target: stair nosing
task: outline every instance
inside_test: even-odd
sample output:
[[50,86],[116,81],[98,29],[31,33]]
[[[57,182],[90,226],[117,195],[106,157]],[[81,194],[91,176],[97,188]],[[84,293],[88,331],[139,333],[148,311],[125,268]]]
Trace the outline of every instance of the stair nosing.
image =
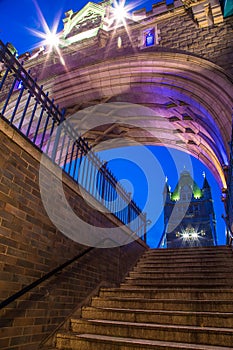
[[223,333],[228,334],[232,334],[233,336],[233,329],[231,328],[215,327],[207,327],[187,325],[173,325],[165,324],[149,323],[141,322],[119,321],[114,320],[96,319],[88,319],[82,318],[80,319],[71,319],[71,322],[91,324],[104,325],[108,324],[114,326],[133,327],[140,328],[153,329],[155,330],[159,329],[169,331],[190,331],[216,333],[220,332]]
[[[72,337],[76,339],[83,339],[90,340],[103,341],[123,343],[130,344],[150,346],[168,346],[172,348],[177,348],[179,345],[179,349],[183,349],[188,350],[188,349],[195,350],[232,350],[232,348],[212,345],[211,346],[203,344],[185,343],[169,341],[150,340],[146,339],[131,338],[121,337],[102,335],[96,335],[89,333],[66,332],[65,335],[69,334]],[[64,335],[64,333],[59,333],[58,336]]]

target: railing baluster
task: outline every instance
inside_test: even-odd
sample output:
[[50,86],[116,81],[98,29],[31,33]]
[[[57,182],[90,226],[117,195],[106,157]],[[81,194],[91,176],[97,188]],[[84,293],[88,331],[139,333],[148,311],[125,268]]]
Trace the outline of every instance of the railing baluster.
[[90,165],[88,154],[87,153],[85,157],[86,161],[85,163],[86,169],[84,179],[84,187],[88,192],[89,181],[90,181],[89,177],[89,173]]
[[[58,151],[58,147],[60,142],[60,140],[62,129],[64,125],[65,114],[65,110],[63,109],[61,114],[61,118],[58,125],[56,129],[56,132],[54,144],[53,146],[51,158],[54,163],[56,163],[56,159]],[[56,164],[60,165],[60,161]]]
[[11,70],[10,67],[8,67],[5,72],[3,77],[0,83],[0,92],[2,88],[8,75]]
[[91,195],[92,193],[91,189],[92,187],[92,183],[93,181],[92,176],[93,170],[92,172],[93,168],[93,164],[91,160],[91,156],[89,154],[89,171],[88,176],[89,174],[88,185],[88,191]]
[[4,117],[5,112],[11,97],[14,89],[14,87],[17,81],[17,78],[15,78],[8,93],[8,95],[6,99],[5,103],[2,109],[1,113]]
[[68,135],[68,141],[65,154],[65,157],[63,165],[62,169],[63,168],[67,173],[66,168],[67,162],[69,154],[69,150],[71,141],[70,137]]
[[86,170],[87,156],[85,155],[83,159],[82,172],[81,182],[82,186],[86,189],[85,184],[84,185],[86,176]]
[[94,196],[94,192],[95,176],[95,164],[94,160],[92,156],[92,154],[90,151],[91,170],[90,179],[91,179],[90,184],[90,192],[92,196]]
[[[41,122],[45,109],[45,105],[42,105],[40,115],[38,120],[36,129],[33,139],[33,143],[36,143],[36,141],[40,127]],[[47,98],[48,96],[48,91],[46,94]]]
[[72,167],[73,166],[75,165],[72,165],[73,160],[73,156],[75,147],[75,143],[74,141],[72,146],[70,160],[68,171],[68,174],[71,175],[71,171]]
[[[77,180],[78,176],[78,165],[77,167],[78,163],[78,159],[79,151],[78,145],[79,144],[75,143],[76,149],[75,160],[74,165],[73,176],[71,176],[75,179],[73,180]],[[77,177],[76,175],[77,173]]]
[[[37,107],[39,103],[39,101],[36,97],[36,101],[34,105],[33,110],[31,114],[31,115],[28,126],[27,130],[25,134],[28,138],[31,128],[34,118],[37,108]],[[40,88],[42,90],[43,85],[41,85]]]
[[25,117],[29,106],[29,104],[31,100],[32,95],[29,91],[29,93],[24,109],[23,114],[22,114],[18,128],[20,130],[21,130],[24,120]]
[[[58,159],[58,163],[56,163],[60,166],[61,165],[62,157],[63,152],[65,143],[66,136],[67,136],[65,132],[64,133],[63,137],[60,151],[60,155]],[[60,132],[58,134],[60,139]],[[62,129],[57,130],[59,131]],[[54,161],[55,163],[55,158]]]
[[49,121],[51,117],[48,115],[47,115],[44,126],[42,135],[40,143],[39,148],[42,149],[46,133]]
[[45,152],[48,156],[49,154],[49,150],[51,143],[52,136],[56,122],[54,118],[52,118],[52,123],[49,135],[49,137]]
[[49,122],[49,121],[52,117],[52,111],[53,107],[54,99],[52,99],[49,109],[47,112],[47,117],[46,117],[43,129],[43,131],[41,139],[39,148],[42,149],[44,142],[45,137],[47,130]]
[[24,91],[25,91],[25,89],[24,84],[20,90],[19,95],[16,102],[15,107],[11,116],[10,123],[12,124],[14,120],[14,118],[18,109],[19,105],[20,102]]
[[51,117],[52,107],[53,107],[54,99],[52,99],[52,102],[49,109],[46,120],[45,121],[44,127],[43,129],[43,133],[41,139],[40,145],[39,148],[42,149],[44,141],[45,136],[47,131],[48,124]]

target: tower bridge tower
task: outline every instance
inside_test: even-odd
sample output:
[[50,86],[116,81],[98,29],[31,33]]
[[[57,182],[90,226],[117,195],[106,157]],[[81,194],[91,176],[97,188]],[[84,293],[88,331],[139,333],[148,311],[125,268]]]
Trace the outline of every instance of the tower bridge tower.
[[188,171],[183,171],[181,174],[177,185],[173,192],[171,192],[167,184],[165,187],[165,194],[164,221],[167,224],[166,242],[168,248],[202,246],[212,246],[217,243],[216,234],[216,222],[211,189],[206,176],[202,188],[200,188],[192,178]]

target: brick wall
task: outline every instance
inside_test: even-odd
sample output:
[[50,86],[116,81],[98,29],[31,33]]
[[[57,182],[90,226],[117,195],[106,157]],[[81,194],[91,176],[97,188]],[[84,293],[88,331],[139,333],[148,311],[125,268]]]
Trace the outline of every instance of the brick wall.
[[[39,162],[41,154],[36,150],[12,129],[0,120],[0,244],[0,300],[2,301],[25,286],[74,256],[85,248],[81,245],[70,240],[57,230],[48,217],[41,201],[38,179]],[[10,350],[37,349],[39,345],[97,286],[104,282],[110,285],[120,283],[129,270],[135,263],[145,249],[142,242],[138,241],[122,247],[98,249],[94,250],[66,269],[10,305],[1,311],[0,332],[0,348]],[[68,177],[64,176],[63,183],[64,190],[67,198],[81,218],[85,218],[97,226],[111,226],[116,225],[115,219],[102,215],[92,215],[92,211],[81,198],[77,187]]]

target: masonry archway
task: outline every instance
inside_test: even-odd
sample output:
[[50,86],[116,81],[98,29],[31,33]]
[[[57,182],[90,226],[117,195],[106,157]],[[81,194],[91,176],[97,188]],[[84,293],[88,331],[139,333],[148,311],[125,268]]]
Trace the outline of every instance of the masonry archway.
[[[52,92],[59,104],[67,109],[67,115],[72,115],[76,112],[82,110],[82,113],[77,113],[77,125],[81,133],[94,145],[104,140],[123,135],[142,144],[157,144],[171,147],[188,152],[200,160],[211,170],[222,189],[226,187],[226,181],[224,173],[224,166],[228,164],[228,145],[231,135],[231,109],[233,105],[232,90],[232,78],[220,67],[208,61],[195,56],[179,53],[159,51],[157,52],[146,52],[122,56],[96,63],[90,66],[81,67],[57,76],[54,80]],[[85,111],[86,107],[108,102],[126,102],[148,107],[151,112],[147,115],[141,117],[135,116],[134,124],[138,126],[134,128],[127,127],[128,115],[121,116],[121,125],[115,123],[110,112],[108,116],[108,123],[92,130],[88,126],[88,117]],[[130,115],[131,122],[134,117]]]

